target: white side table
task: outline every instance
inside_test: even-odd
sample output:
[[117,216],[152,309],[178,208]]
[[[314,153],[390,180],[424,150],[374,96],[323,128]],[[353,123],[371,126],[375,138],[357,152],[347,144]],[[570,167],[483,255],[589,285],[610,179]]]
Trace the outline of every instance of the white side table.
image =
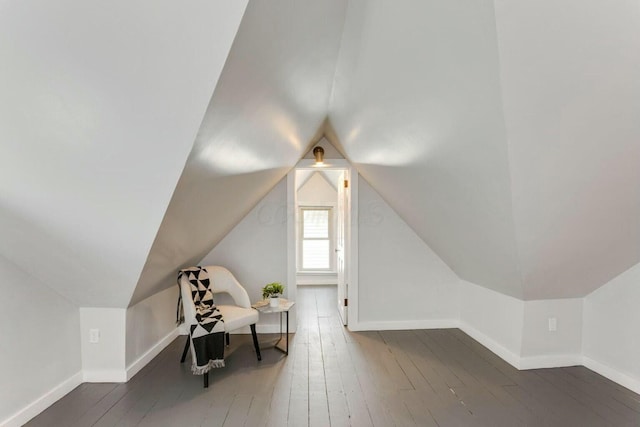
[[[274,347],[282,352],[286,355],[288,355],[289,338],[289,311],[295,304],[295,302],[280,298],[280,304],[276,307],[271,307],[267,301],[259,301],[251,306],[263,314],[278,313],[280,314],[280,329],[279,338]],[[286,333],[283,337],[283,322],[282,315],[284,312],[286,316]],[[280,346],[284,338],[285,342],[285,347]]]

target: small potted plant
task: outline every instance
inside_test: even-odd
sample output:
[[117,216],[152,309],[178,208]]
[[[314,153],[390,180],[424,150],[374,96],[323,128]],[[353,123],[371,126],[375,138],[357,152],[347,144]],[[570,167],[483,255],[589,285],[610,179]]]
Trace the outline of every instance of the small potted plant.
[[269,303],[271,307],[279,307],[279,297],[283,294],[284,290],[283,285],[279,282],[274,282],[266,285],[262,288],[262,295],[264,299],[269,298],[270,302]]

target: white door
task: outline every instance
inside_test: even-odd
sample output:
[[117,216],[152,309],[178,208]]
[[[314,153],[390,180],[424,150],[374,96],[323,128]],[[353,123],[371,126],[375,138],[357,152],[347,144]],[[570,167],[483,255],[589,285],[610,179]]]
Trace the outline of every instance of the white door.
[[345,263],[346,255],[346,243],[349,233],[348,227],[350,223],[349,214],[349,206],[348,171],[344,171],[340,176],[340,180],[338,184],[337,216],[336,225],[336,253],[337,287],[338,309],[343,325],[347,325],[347,307],[348,267]]

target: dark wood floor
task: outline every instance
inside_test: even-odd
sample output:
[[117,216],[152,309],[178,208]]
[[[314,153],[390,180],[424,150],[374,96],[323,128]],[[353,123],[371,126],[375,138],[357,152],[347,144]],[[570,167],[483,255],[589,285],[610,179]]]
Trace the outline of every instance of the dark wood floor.
[[[640,426],[640,396],[582,367],[525,371],[516,370],[459,330],[427,330],[350,333],[341,326],[334,308],[335,292],[331,287],[303,287],[298,292],[299,329],[291,341],[291,351],[288,357],[273,349],[263,349],[263,362],[256,363],[250,336],[234,336],[226,357],[227,367],[212,372],[210,389],[203,389],[201,378],[191,375],[188,364],[178,363],[185,338],[177,339],[127,384],[83,384],[30,422],[27,426],[308,426],[531,426]],[[266,347],[272,337],[262,335],[261,340]]]

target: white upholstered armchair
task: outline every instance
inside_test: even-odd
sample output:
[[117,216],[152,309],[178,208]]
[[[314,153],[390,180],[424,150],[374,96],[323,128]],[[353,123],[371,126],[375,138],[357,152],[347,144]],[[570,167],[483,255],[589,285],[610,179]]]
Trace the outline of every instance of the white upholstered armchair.
[[[226,344],[229,345],[229,332],[246,326],[250,326],[258,362],[261,357],[255,326],[259,317],[258,311],[252,308],[248,294],[233,275],[226,268],[219,266],[204,266],[208,273],[213,294],[226,293],[230,295],[236,305],[215,305],[223,315]],[[186,274],[180,277],[180,288],[184,313],[184,321],[188,328],[197,323],[196,318],[196,308],[193,302],[191,285]],[[187,341],[181,359],[181,363],[185,361],[191,340],[187,336]],[[204,387],[208,387],[208,371],[204,376]],[[195,364],[195,355],[192,350],[192,357]]]

